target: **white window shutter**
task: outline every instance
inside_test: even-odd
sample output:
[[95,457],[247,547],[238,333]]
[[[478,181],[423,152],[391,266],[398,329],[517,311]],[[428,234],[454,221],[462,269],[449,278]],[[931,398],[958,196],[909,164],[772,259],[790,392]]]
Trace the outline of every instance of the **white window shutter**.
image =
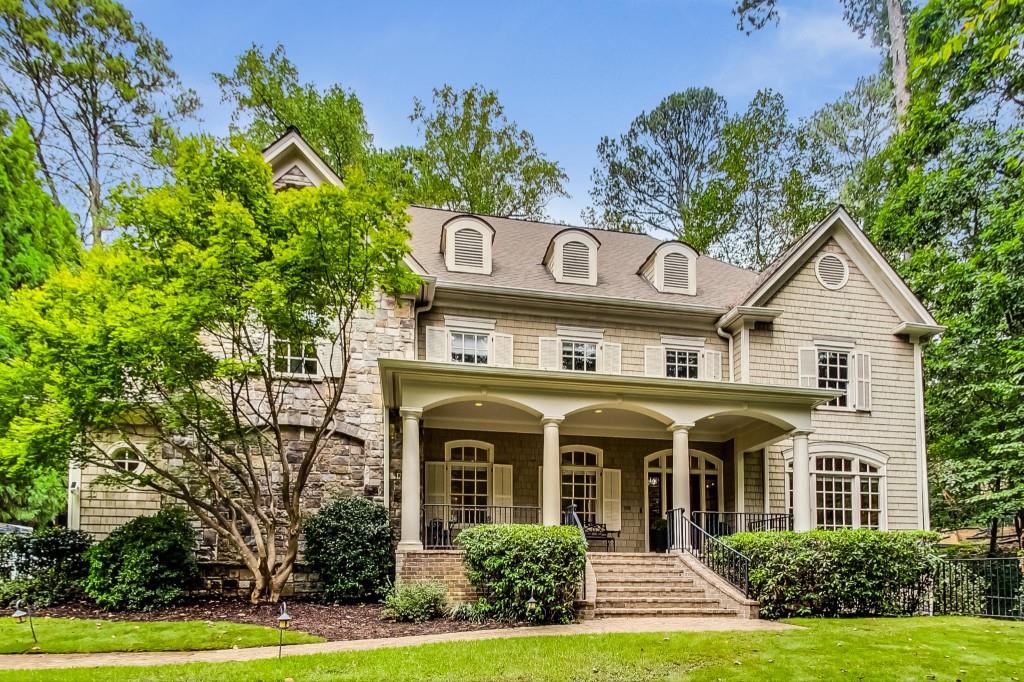
[[496,334],[493,335],[493,357],[492,364],[501,367],[513,367],[513,336],[509,334]]
[[604,342],[602,352],[602,372],[608,374],[621,374],[621,344],[615,343]]
[[817,353],[816,348],[812,347],[799,348],[799,383],[801,387],[814,388],[818,387],[817,376],[818,371],[817,364]]
[[447,344],[448,334],[446,329],[442,327],[425,327],[426,360],[430,362],[446,362],[450,360],[447,349]]
[[854,355],[854,365],[856,390],[850,394],[854,401],[853,405],[857,410],[866,411],[871,410],[871,361],[870,354],[865,352],[856,352]]
[[441,505],[447,503],[447,492],[448,488],[447,479],[447,467],[445,462],[425,462],[425,499],[424,503],[430,505],[434,504]]
[[602,521],[609,531],[621,531],[621,471],[617,469],[606,469],[602,469]]
[[701,353],[703,361],[703,365],[701,369],[701,374],[699,378],[703,380],[720,382],[722,379],[721,367],[722,369],[722,354],[720,351],[706,350]]
[[[497,464],[492,465],[493,479],[492,505],[499,507],[513,507],[513,465]],[[511,518],[511,514],[505,514],[499,513],[497,518]]]
[[538,356],[540,369],[559,369],[561,365],[559,361],[560,351],[560,340],[556,337],[543,337],[538,339]]
[[663,346],[645,346],[644,351],[644,358],[645,376],[650,377],[665,377],[665,355]]

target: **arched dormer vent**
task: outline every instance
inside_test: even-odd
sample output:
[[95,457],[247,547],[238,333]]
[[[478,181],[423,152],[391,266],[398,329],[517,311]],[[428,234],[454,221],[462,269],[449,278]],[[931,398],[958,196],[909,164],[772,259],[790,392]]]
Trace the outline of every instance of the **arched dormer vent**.
[[697,263],[698,255],[693,248],[679,241],[664,242],[654,249],[642,266],[639,272],[660,292],[682,294],[692,296],[696,294]]
[[481,219],[468,216],[459,216],[448,221],[442,228],[441,247],[447,270],[453,272],[464,272],[486,274],[492,274],[492,247],[494,236],[494,229]]
[[597,238],[582,229],[570,228],[559,232],[552,239],[548,246],[543,262],[557,282],[595,286],[597,282],[597,256],[600,243]]

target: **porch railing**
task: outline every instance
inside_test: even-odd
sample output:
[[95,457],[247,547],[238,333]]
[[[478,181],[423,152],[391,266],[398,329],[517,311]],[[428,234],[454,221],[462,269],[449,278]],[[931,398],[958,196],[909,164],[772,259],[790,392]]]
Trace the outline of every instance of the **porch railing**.
[[454,547],[454,541],[460,531],[468,527],[485,524],[539,524],[541,520],[540,507],[476,505],[426,504],[422,506],[423,534],[423,544],[425,549],[446,549]]
[[747,556],[726,545],[687,516],[681,507],[669,511],[667,516],[668,526],[668,544],[670,550],[680,550],[690,554],[707,567],[743,593],[748,599],[752,595],[749,577],[751,561]]
[[759,513],[735,512],[692,511],[691,515],[693,523],[701,528],[710,535],[718,537],[743,532],[778,531],[787,531],[792,530],[792,515],[787,513]]

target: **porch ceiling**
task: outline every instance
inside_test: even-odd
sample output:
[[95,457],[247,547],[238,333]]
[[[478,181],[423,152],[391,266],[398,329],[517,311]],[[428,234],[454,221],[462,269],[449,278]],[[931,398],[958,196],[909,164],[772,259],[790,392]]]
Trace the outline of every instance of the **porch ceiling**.
[[504,421],[539,424],[541,416],[566,418],[566,428],[577,422],[580,427],[611,425],[618,419],[611,410],[631,412],[629,423],[617,424],[623,427],[641,427],[659,431],[674,423],[694,425],[710,432],[725,432],[742,427],[743,423],[729,420],[735,418],[753,418],[785,430],[810,428],[810,409],[836,396],[837,391],[780,386],[668,379],[626,375],[593,374],[427,362],[423,361],[381,359],[379,363],[385,403],[388,407],[417,409],[431,412],[436,416],[458,417],[454,407],[446,413],[438,410],[449,405],[468,404],[496,423]]

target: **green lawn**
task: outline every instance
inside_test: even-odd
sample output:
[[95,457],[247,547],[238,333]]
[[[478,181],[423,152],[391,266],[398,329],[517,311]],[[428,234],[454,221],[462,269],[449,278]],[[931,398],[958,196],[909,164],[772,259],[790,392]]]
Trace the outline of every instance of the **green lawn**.
[[[278,644],[279,634],[275,628],[222,622],[191,621],[173,622],[117,622],[91,619],[35,618],[34,623],[38,640],[38,651],[50,653],[193,650],[239,648]],[[34,645],[28,623],[16,624],[12,618],[0,618],[0,654],[31,652]],[[285,643],[323,642],[322,638],[300,632],[285,632]]]
[[289,657],[248,663],[202,664],[145,668],[116,668],[0,673],[0,680],[165,680],[170,681],[283,680],[290,677],[299,682],[318,680],[561,680],[847,680],[1016,680],[1024,677],[1024,624],[965,618],[918,618],[912,619],[794,620],[808,629],[782,632],[691,633],[541,637],[456,643],[339,654]]

